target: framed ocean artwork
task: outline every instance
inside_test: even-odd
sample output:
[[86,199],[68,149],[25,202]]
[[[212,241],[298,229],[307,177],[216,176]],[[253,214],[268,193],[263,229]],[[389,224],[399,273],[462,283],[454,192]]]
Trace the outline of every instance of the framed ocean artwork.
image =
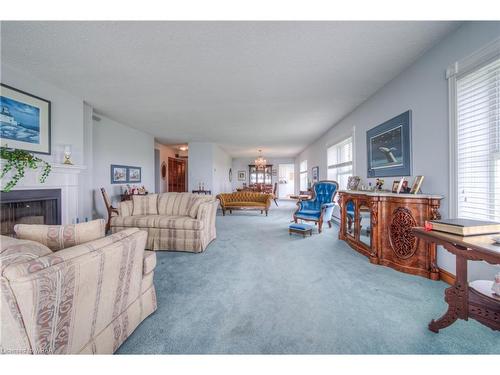
[[42,98],[27,93],[4,84],[0,84],[0,132],[1,146],[6,147],[24,150],[36,153],[47,154],[51,154],[51,102]]
[[367,177],[378,177],[407,176],[411,176],[411,111],[409,110],[367,131]]

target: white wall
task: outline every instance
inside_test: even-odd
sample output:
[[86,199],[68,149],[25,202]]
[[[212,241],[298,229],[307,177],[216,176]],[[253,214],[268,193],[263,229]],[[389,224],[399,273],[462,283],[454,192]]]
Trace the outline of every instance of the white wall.
[[[255,158],[234,158],[232,164],[233,177],[232,184],[232,189],[235,190],[242,187],[244,183],[249,184],[249,165],[254,164],[255,162]],[[268,164],[273,166],[273,170],[276,169],[276,175],[272,175],[272,184],[278,182],[279,176],[279,164],[295,164],[295,158],[265,158]],[[238,181],[238,171],[246,171],[246,181]]]
[[192,142],[187,146],[189,147],[188,170],[188,191],[198,190],[200,183],[203,183],[205,190],[213,190],[213,162],[214,154],[213,150],[214,144],[207,142]]
[[221,148],[216,144],[208,142],[189,142],[188,175],[188,181],[189,191],[198,190],[200,183],[203,183],[205,190],[211,190],[213,196],[222,192],[231,191],[231,186],[229,182],[229,170],[231,167],[232,158]]
[[[447,81],[445,77],[445,70],[451,64],[467,56],[494,39],[500,36],[500,22],[468,22],[428,51],[410,67],[380,90],[333,127],[323,136],[304,150],[297,158],[296,171],[301,160],[308,159],[309,179],[311,175],[311,168],[318,164],[320,168],[320,178],[326,176],[327,168],[326,150],[328,146],[348,136],[355,126],[354,149],[354,174],[360,176],[367,182],[366,131],[407,110],[412,109],[412,133],[413,175],[426,175],[422,188],[424,192],[448,196],[449,182],[448,100]],[[497,267],[489,266],[484,263],[474,262],[470,267],[470,279],[485,277],[491,279]],[[438,253],[438,266],[451,272],[455,272],[454,256],[441,249]],[[443,217],[448,217],[448,202],[446,197],[442,202],[440,211]],[[391,186],[392,178],[386,178],[386,188]]]
[[[232,157],[228,154],[221,148],[217,145],[214,145],[214,149],[213,166],[214,170],[213,181],[213,187],[212,194],[215,195],[226,192],[232,192],[231,183],[229,180],[229,171],[232,167]],[[236,175],[233,170],[233,182]]]
[[95,217],[102,217],[106,218],[107,214],[101,194],[100,190],[101,186],[105,188],[113,202],[118,202],[122,187],[126,186],[126,184],[111,184],[110,168],[111,164],[137,166],[142,168],[142,178],[141,182],[133,185],[144,185],[148,191],[154,191],[154,150],[155,144],[154,137],[141,131],[126,126],[103,116],[99,115],[100,121],[94,121],[93,126],[93,174]]

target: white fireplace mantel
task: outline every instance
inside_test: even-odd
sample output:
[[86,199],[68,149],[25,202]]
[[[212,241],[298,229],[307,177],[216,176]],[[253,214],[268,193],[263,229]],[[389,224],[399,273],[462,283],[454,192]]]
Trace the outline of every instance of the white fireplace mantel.
[[[50,189],[61,189],[61,214],[62,224],[69,224],[74,223],[79,216],[80,212],[79,205],[80,183],[80,173],[86,170],[86,166],[81,166],[61,164],[51,164],[51,171],[44,184],[40,183],[39,179],[42,171],[41,168],[34,170],[29,169],[25,170],[25,175],[12,190]],[[2,182],[2,187],[10,179],[12,171],[5,176]],[[5,162],[0,160],[0,165],[3,169]]]

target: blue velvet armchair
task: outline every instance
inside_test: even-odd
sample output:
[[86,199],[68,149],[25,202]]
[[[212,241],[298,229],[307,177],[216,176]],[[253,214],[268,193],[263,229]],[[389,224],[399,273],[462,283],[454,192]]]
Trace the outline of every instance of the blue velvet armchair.
[[313,195],[311,199],[299,201],[297,204],[298,207],[293,216],[295,223],[299,220],[310,221],[317,223],[318,227],[318,232],[321,234],[323,222],[327,221],[330,228],[332,227],[331,218],[335,204],[333,200],[338,190],[338,183],[335,181],[319,181],[313,185]]

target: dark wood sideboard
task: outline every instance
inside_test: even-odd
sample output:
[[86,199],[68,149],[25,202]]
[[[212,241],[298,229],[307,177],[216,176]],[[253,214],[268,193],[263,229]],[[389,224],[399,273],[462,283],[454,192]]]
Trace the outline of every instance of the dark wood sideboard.
[[355,250],[368,257],[371,263],[388,266],[399,271],[421,276],[435,280],[439,280],[439,271],[436,261],[436,245],[419,239],[412,233],[412,228],[424,225],[425,220],[434,220],[440,218],[439,207],[443,196],[418,194],[398,194],[387,192],[339,191],[339,203],[341,210],[341,224],[338,238],[345,241]]

